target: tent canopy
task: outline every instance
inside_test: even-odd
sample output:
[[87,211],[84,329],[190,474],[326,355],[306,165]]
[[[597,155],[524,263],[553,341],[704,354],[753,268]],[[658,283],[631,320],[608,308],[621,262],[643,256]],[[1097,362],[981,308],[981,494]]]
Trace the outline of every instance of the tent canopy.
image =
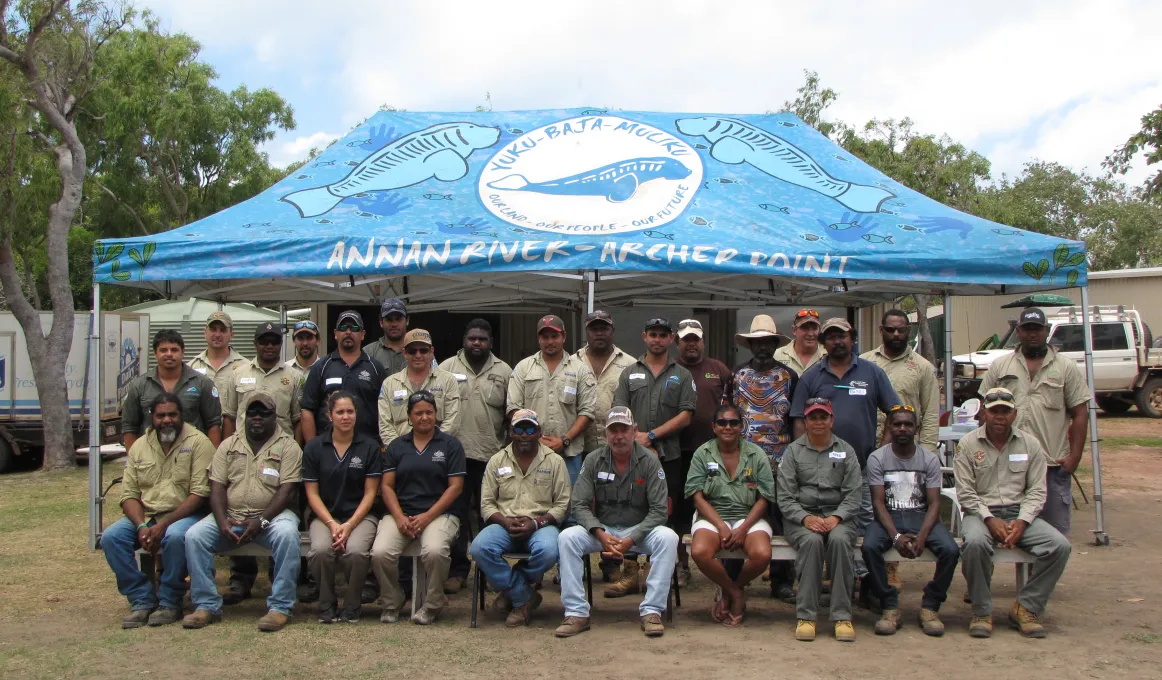
[[418,290],[432,306],[520,303],[547,297],[578,298],[583,277],[601,276],[598,297],[628,303],[645,294],[654,302],[694,298],[765,304],[863,304],[906,292],[1013,293],[1086,284],[1084,244],[1018,230],[961,213],[914,192],[847,153],[793,115],[716,115],[570,109],[506,112],[454,113],[380,112],[285,179],[251,199],[179,229],[148,237],[101,240],[95,249],[95,282],[148,287],[165,294],[260,302],[367,300]]

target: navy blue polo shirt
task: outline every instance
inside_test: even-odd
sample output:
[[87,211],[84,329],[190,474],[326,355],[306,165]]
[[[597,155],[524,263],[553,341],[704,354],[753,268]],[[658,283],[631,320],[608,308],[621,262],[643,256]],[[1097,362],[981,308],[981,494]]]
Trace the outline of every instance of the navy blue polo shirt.
[[833,434],[851,445],[857,454],[861,467],[865,466],[868,457],[879,445],[877,438],[877,417],[879,411],[888,412],[891,407],[901,403],[886,373],[873,362],[853,356],[852,363],[842,378],[833,373],[826,357],[805,371],[794,391],[790,414],[791,418],[803,418],[806,400],[818,397],[830,399],[834,413]]
[[353,515],[363,499],[366,479],[370,477],[378,479],[383,475],[383,461],[378,440],[366,437],[357,432],[344,455],[340,458],[333,443],[331,430],[307,442],[303,452],[302,467],[302,478],[304,482],[316,482],[321,499],[334,519],[342,523]]
[[378,402],[380,388],[387,375],[383,366],[365,352],[361,352],[359,358],[349,367],[337,351],[312,365],[304,385],[301,400],[301,408],[314,414],[317,432],[322,433],[330,428],[330,422],[326,407],[326,401],[330,394],[340,389],[353,394],[356,411],[356,431],[379,443]]
[[[404,514],[410,516],[422,514],[431,508],[449,487],[448,478],[466,475],[465,453],[462,446],[456,438],[442,432],[437,428],[432,438],[423,450],[416,450],[413,431],[391,441],[387,447],[384,459],[384,473],[394,472],[394,490]],[[460,494],[446,512],[458,516],[462,515],[464,492]]]

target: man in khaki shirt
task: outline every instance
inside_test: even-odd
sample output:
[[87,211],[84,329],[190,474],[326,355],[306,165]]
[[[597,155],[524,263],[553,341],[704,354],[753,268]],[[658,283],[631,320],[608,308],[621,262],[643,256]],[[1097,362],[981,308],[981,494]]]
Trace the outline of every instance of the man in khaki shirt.
[[431,392],[436,399],[437,424],[443,433],[457,437],[460,406],[460,389],[454,377],[449,373],[434,366],[432,362],[432,342],[430,334],[425,329],[413,329],[404,336],[404,350],[408,364],[405,369],[389,376],[381,386],[378,404],[380,438],[385,447],[394,439],[411,431],[411,426],[407,416],[407,402],[412,393],[422,389]]
[[214,456],[209,471],[212,513],[190,529],[186,536],[187,558],[191,581],[191,595],[196,611],[182,619],[185,628],[201,628],[220,620],[223,601],[214,582],[213,567],[215,553],[224,552],[251,541],[270,550],[274,571],[270,595],[267,599],[268,613],[259,620],[258,629],[269,632],[280,630],[288,623],[296,600],[296,585],[300,569],[300,540],[297,515],[287,506],[301,479],[302,450],[292,437],[280,431],[277,424],[275,399],[265,392],[256,392],[245,409],[245,429],[222,442]]
[[1027,432],[1012,426],[1022,407],[1011,391],[1001,386],[988,389],[983,399],[983,426],[963,437],[957,447],[954,465],[958,501],[964,514],[963,527],[962,567],[974,611],[968,632],[973,637],[989,638],[992,633],[991,581],[993,570],[992,554],[997,547],[1010,548],[1015,546],[1030,553],[1036,558],[1028,581],[1018,594],[1008,617],[1026,637],[1044,638],[1048,633],[1040,621],[1050,597],[1067,564],[1072,549],[1067,538],[1038,516],[1045,500],[1045,471],[1047,458],[1038,440]]
[[818,312],[812,309],[802,309],[797,312],[793,322],[793,342],[789,343],[778,348],[774,351],[773,358],[794,371],[797,377],[801,377],[807,369],[816,364],[826,353],[819,339],[820,321]]
[[268,394],[275,398],[277,423],[283,432],[291,435],[298,441],[302,441],[299,425],[301,414],[300,401],[304,379],[296,371],[280,361],[283,335],[283,328],[279,325],[268,322],[257,326],[255,333],[256,358],[234,367],[231,378],[220,391],[224,422],[223,435],[229,438],[236,430],[236,424],[244,415],[250,396],[260,391]]
[[[859,358],[868,360],[883,369],[902,404],[914,407],[917,418],[916,440],[923,447],[935,453],[938,444],[940,405],[940,391],[934,366],[907,344],[911,327],[906,313],[897,309],[890,309],[883,314],[880,327],[882,344],[873,350],[864,353]],[[885,415],[881,411],[878,415],[877,430],[882,437],[886,420]]]
[[[531,410],[519,409],[512,414],[510,430],[512,443],[492,457],[487,465],[481,495],[481,514],[489,524],[472,541],[470,554],[498,594],[492,609],[502,612],[510,610],[505,624],[511,628],[527,625],[531,613],[541,602],[541,594],[530,587],[530,583],[537,583],[558,560],[558,528],[567,516],[570,499],[570,483],[564,461],[543,443],[538,414]],[[528,551],[530,558],[511,567],[501,555],[512,551]]]
[[605,445],[605,419],[612,405],[613,397],[622,371],[635,362],[635,358],[623,351],[614,344],[614,321],[609,313],[601,310],[597,310],[587,315],[585,324],[587,340],[587,344],[577,352],[576,356],[586,363],[595,376],[596,388],[595,414],[585,432],[583,450],[588,453]]
[[524,359],[514,368],[508,387],[507,406],[510,412],[521,409],[530,409],[539,414],[542,431],[542,443],[565,458],[571,484],[575,481],[581,467],[584,442],[581,437],[596,416],[596,380],[587,363],[563,350],[566,337],[563,321],[554,314],[539,319],[537,330],[540,352]]
[[209,315],[204,332],[208,347],[188,362],[190,367],[213,381],[220,394],[228,384],[232,371],[236,366],[246,362],[246,358],[232,348],[231,343],[234,333],[231,317],[226,312],[218,311]]
[[[159,626],[175,622],[180,616],[186,576],[185,538],[187,531],[206,514],[205,500],[211,493],[206,471],[214,454],[214,448],[207,437],[191,426],[182,422],[182,403],[175,394],[162,392],[148,404],[153,424],[130,448],[122,481],[121,507],[125,515],[102,533],[100,544],[117,581],[119,592],[128,599],[132,612],[122,620],[122,628],[137,628],[143,625]],[[156,594],[150,579],[137,564],[134,551],[140,547],[162,558],[162,570]]]
[[1039,517],[1067,536],[1071,527],[1072,493],[1072,475],[1080,463],[1086,438],[1088,422],[1087,405],[1091,395],[1084,376],[1076,363],[1060,355],[1047,345],[1049,330],[1045,314],[1040,308],[1028,308],[1022,311],[1016,332],[1020,342],[1016,351],[994,361],[986,373],[979,389],[982,395],[994,387],[1003,387],[1011,391],[1020,406],[1014,427],[1034,435],[1048,455],[1045,503]]

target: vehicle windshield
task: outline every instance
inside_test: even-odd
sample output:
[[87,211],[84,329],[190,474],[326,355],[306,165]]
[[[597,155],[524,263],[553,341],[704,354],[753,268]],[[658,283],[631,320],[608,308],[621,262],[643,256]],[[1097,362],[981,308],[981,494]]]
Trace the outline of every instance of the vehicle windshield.
[[1012,332],[1007,339],[1003,346],[1003,349],[1010,350],[1016,349],[1019,344],[1019,338],[1017,332]]

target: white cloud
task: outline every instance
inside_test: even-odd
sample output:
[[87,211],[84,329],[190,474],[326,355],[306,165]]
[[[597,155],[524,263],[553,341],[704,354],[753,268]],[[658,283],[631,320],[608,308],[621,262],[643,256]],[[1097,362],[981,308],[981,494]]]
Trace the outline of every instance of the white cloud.
[[312,148],[323,149],[341,135],[320,131],[306,136],[300,135],[292,139],[276,139],[264,146],[264,150],[269,154],[271,163],[277,167],[284,167],[292,163],[306,158]]

